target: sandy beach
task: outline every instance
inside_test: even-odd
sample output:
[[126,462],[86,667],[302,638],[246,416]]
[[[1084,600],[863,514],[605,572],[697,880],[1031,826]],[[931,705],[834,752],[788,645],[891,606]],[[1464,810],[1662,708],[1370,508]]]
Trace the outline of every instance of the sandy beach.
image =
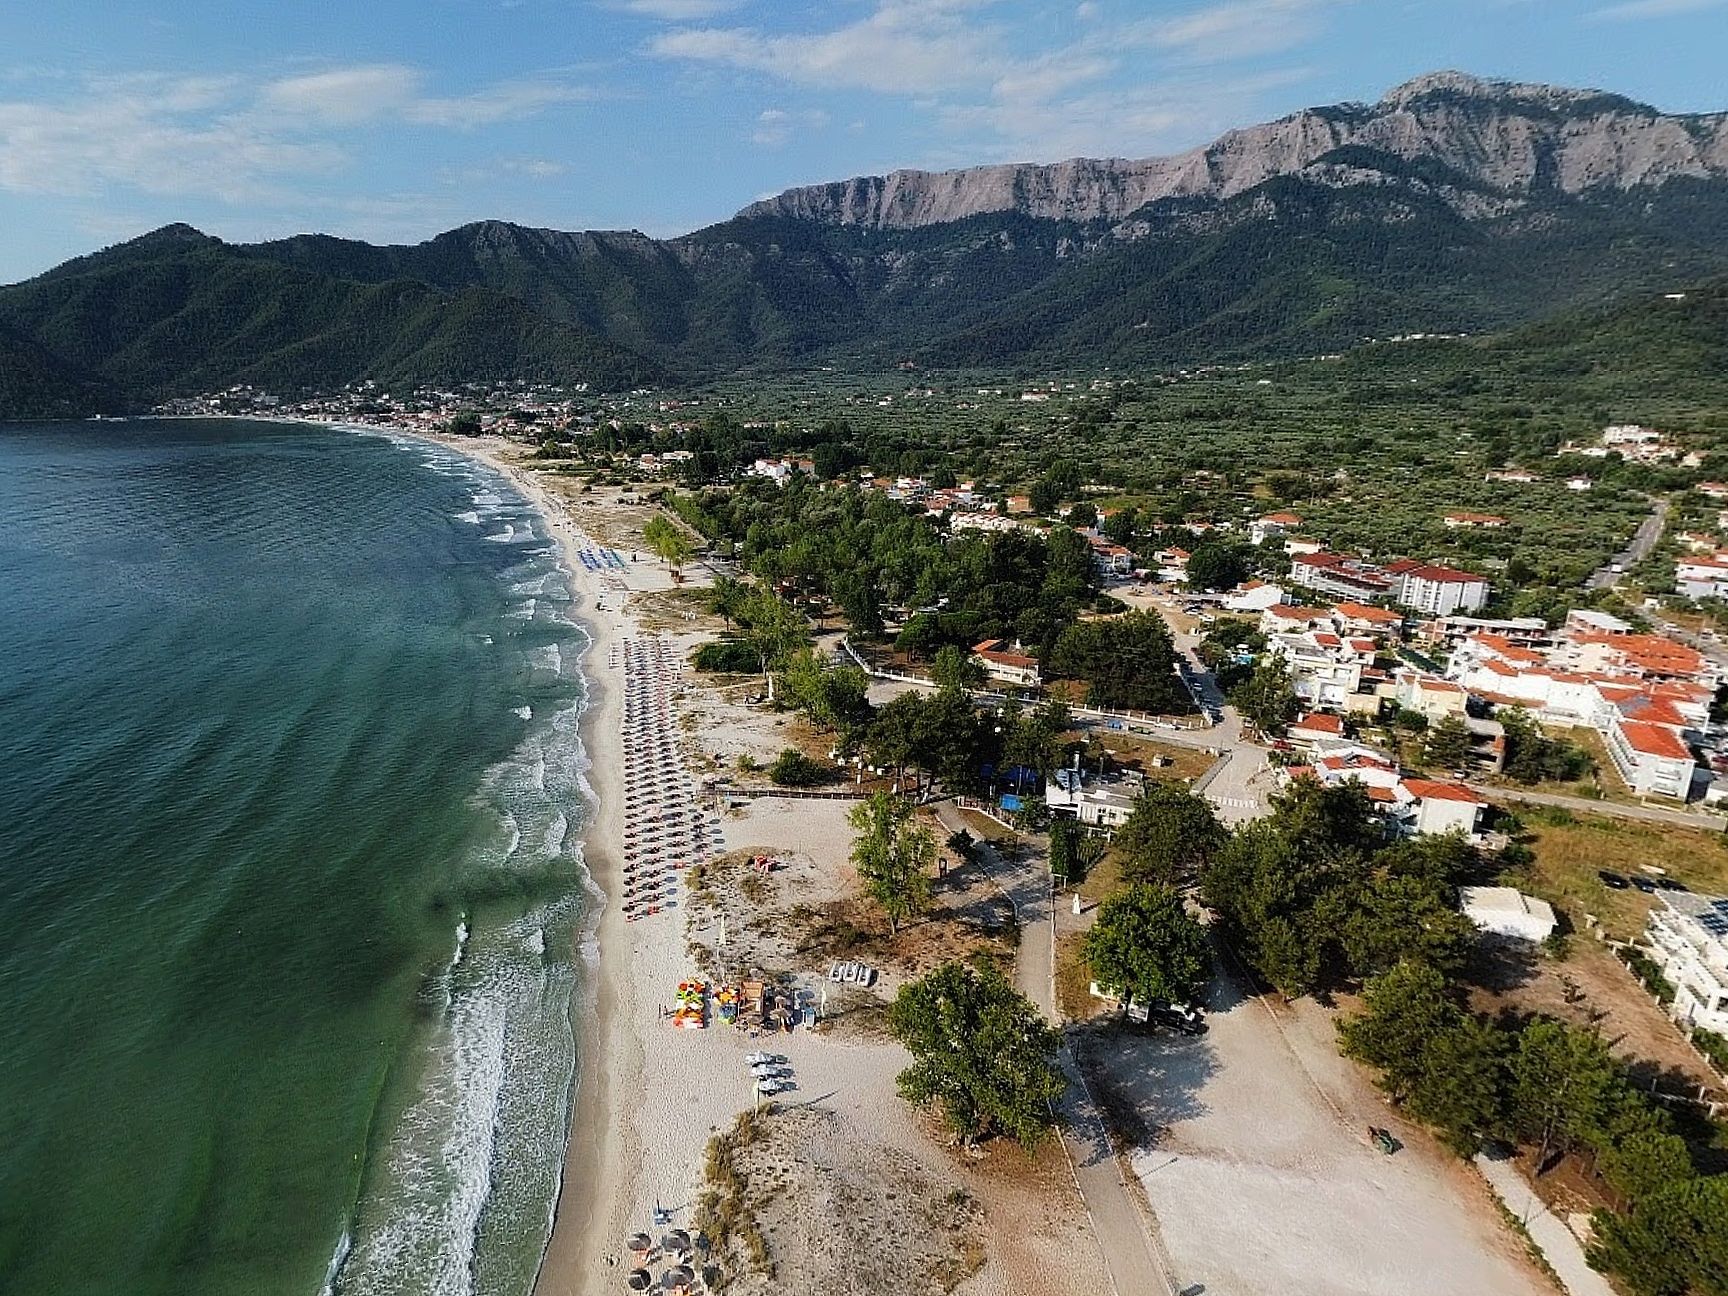
[[[880,1011],[895,982],[890,973],[870,995],[855,995],[835,1029],[757,1037],[738,1029],[675,1030],[666,1021],[679,981],[699,974],[699,962],[764,960],[820,995],[823,967],[800,966],[794,941],[776,939],[790,916],[841,903],[856,891],[845,803],[753,799],[718,818],[696,802],[693,773],[728,768],[742,754],[764,762],[787,744],[787,718],[738,704],[725,689],[684,677],[681,665],[712,628],[681,604],[670,573],[641,550],[640,529],[650,510],[577,493],[515,461],[514,448],[496,439],[433,438],[500,471],[538,508],[557,540],[577,598],[576,615],[594,640],[583,662],[589,699],[582,727],[595,803],[585,840],[585,862],[604,898],[584,929],[586,982],[574,1006],[581,1060],[562,1189],[536,1291],[545,1296],[592,1296],[624,1290],[630,1234],[693,1227],[709,1139],[730,1130],[755,1101],[746,1054],[764,1048],[784,1057],[795,1083],[774,1126],[795,1149],[763,1145],[777,1189],[765,1195],[761,1223],[773,1247],[777,1282],[730,1272],[729,1291],[813,1289],[856,1280],[860,1254],[886,1256],[869,1290],[925,1290],[935,1270],[945,1290],[1045,1295],[1103,1279],[1083,1211],[1065,1186],[1068,1170],[1053,1147],[1031,1162],[1012,1150],[966,1165],[896,1093],[894,1079],[908,1056],[879,1030],[849,1025]],[[735,886],[717,903],[712,873],[696,906],[682,876],[660,912],[629,919],[623,897],[642,825],[641,754],[625,742],[627,696],[661,710],[680,768],[653,806],[655,819],[668,812],[666,797],[689,796],[689,821],[720,830],[711,854],[779,854],[770,950],[750,947],[750,912],[733,913],[728,948],[719,948],[725,903],[739,904]],[[909,1230],[934,1239],[920,1250],[897,1243]],[[670,1225],[654,1226],[655,1207],[670,1213]],[[591,561],[610,548],[623,564]],[[932,1215],[952,1214],[945,1227],[930,1228]]]

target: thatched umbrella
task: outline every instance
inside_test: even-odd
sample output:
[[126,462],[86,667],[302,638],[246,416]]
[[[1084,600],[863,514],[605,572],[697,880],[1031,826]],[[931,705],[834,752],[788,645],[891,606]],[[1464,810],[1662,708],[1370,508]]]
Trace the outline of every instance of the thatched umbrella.
[[653,1240],[647,1233],[639,1232],[630,1237],[627,1242],[627,1248],[634,1256],[645,1257],[653,1250]]
[[677,1229],[666,1234],[662,1239],[662,1247],[666,1252],[677,1255],[687,1254],[691,1249],[691,1239],[689,1233],[682,1229]]
[[633,1292],[643,1292],[649,1290],[653,1285],[654,1281],[651,1272],[643,1267],[631,1270],[626,1279],[627,1287]]
[[680,1265],[667,1270],[662,1277],[662,1287],[669,1292],[686,1292],[695,1283],[695,1272],[690,1266]]

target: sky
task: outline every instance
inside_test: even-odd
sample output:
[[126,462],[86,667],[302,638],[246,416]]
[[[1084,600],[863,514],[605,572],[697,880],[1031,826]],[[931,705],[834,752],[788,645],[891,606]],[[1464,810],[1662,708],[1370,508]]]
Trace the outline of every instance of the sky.
[[319,231],[380,242],[415,242],[470,220],[494,218],[565,229],[635,229],[667,237],[723,220],[750,201],[791,186],[909,167],[939,168],[1084,155],[1142,157],[1195,147],[1224,131],[1318,104],[1373,99],[1412,76],[1439,69],[1612,90],[1678,113],[1728,109],[1728,0],[768,0],[60,0],[0,5],[0,282],[23,279],[65,259],[178,220],[237,242]]

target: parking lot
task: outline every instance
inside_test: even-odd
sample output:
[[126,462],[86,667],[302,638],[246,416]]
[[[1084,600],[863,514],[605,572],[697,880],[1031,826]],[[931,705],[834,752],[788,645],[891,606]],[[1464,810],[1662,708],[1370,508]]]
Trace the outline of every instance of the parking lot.
[[[1310,1001],[1274,1013],[1221,977],[1208,1000],[1210,1031],[1205,1037],[1114,1035],[1096,1054],[1108,1082],[1160,1129],[1152,1147],[1134,1154],[1133,1166],[1154,1211],[1182,1290],[1212,1296],[1261,1296],[1272,1292],[1305,1296],[1536,1296],[1553,1290],[1528,1260],[1473,1171],[1398,1120],[1361,1073],[1337,1057],[1331,1015]],[[1392,1157],[1377,1151],[1367,1139],[1368,1124],[1389,1126],[1404,1146]]]

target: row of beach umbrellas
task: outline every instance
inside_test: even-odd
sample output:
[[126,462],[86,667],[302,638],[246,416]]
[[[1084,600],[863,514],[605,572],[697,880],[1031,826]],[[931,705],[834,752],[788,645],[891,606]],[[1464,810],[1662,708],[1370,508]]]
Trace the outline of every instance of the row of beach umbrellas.
[[722,837],[718,823],[698,807],[693,786],[680,756],[674,724],[673,691],[683,667],[663,638],[655,636],[623,640],[620,659],[624,671],[622,727],[625,781],[624,869],[626,917],[634,920],[654,916],[676,905],[677,871],[721,853]]

